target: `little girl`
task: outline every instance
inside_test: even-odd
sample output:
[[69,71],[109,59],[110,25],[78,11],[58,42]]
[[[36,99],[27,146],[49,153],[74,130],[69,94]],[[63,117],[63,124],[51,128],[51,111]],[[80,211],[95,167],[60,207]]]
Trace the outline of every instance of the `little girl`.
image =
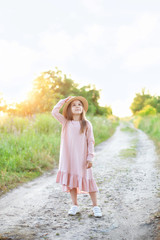
[[[67,214],[74,215],[79,212],[79,208],[77,202],[77,193],[89,193],[93,204],[93,212],[95,217],[102,217],[101,209],[97,205],[97,197],[96,193],[98,190],[97,186],[92,174],[92,162],[94,155],[94,137],[92,128],[92,124],[85,118],[85,113],[88,109],[88,102],[85,98],[81,96],[73,97],[70,96],[65,99],[60,100],[55,106],[52,111],[52,114],[62,125],[61,139],[60,152],[59,169],[57,175],[56,182],[62,184],[63,191],[70,192],[73,205]],[[64,104],[63,112],[63,116],[59,111]]]

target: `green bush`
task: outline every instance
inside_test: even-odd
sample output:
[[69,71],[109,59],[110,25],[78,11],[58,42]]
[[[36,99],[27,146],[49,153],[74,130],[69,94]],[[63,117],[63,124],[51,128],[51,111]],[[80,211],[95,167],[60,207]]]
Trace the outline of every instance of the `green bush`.
[[149,105],[146,105],[142,110],[137,112],[137,113],[138,116],[142,116],[143,118],[143,116],[156,115],[156,111],[157,112],[155,108]]

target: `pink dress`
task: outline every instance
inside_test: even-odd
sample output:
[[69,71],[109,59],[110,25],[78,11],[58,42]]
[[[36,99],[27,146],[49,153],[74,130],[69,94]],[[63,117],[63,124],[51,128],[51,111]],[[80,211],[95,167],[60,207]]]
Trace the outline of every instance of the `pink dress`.
[[57,175],[56,182],[62,184],[63,191],[69,192],[73,188],[77,188],[77,193],[97,192],[98,190],[97,186],[92,173],[92,168],[87,169],[86,167],[87,161],[92,161],[94,156],[94,137],[93,132],[92,125],[87,119],[87,128],[86,133],[80,133],[80,122],[73,120],[68,120],[59,112],[60,108],[64,105],[66,99],[61,99],[55,106],[52,111],[52,115],[62,124],[61,141],[60,150],[59,169]]

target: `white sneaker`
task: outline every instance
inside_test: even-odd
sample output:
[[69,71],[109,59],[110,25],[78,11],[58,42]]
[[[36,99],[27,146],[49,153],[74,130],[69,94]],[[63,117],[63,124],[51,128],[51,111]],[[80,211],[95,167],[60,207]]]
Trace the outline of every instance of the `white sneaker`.
[[75,215],[80,212],[79,207],[77,205],[73,205],[69,211],[68,210],[68,215],[73,215],[71,216]]
[[100,207],[96,206],[93,207],[93,212],[95,217],[102,217],[102,213]]

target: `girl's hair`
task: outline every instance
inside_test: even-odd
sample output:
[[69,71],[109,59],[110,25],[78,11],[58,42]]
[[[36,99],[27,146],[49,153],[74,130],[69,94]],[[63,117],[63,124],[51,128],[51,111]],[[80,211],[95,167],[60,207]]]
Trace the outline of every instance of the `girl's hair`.
[[[81,126],[80,133],[82,133],[86,130],[87,126],[87,120],[86,122],[85,112],[84,107],[80,116],[80,122]],[[72,101],[68,106],[66,113],[68,121],[69,120],[73,120],[73,115],[71,109],[71,105]],[[79,100],[82,104],[83,107],[83,103]]]

